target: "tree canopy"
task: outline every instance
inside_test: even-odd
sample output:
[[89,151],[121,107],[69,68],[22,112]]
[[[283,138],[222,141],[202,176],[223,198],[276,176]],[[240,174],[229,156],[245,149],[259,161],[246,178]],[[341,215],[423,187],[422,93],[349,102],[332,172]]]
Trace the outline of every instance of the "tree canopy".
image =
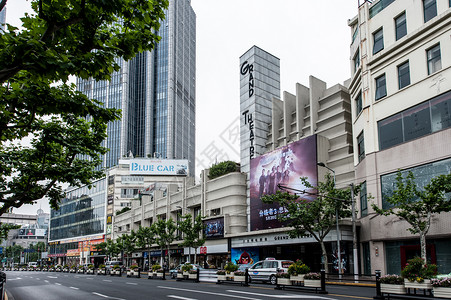
[[427,261],[426,252],[426,235],[430,228],[433,214],[437,214],[451,211],[451,174],[444,175],[440,175],[434,178],[422,189],[418,189],[413,172],[408,172],[405,178],[400,170],[396,177],[396,188],[393,192],[393,194],[385,199],[391,206],[389,209],[381,209],[376,204],[372,204],[372,208],[378,213],[385,216],[391,215],[395,215],[408,222],[411,227],[407,229],[413,234],[420,234],[421,257],[425,262]]
[[183,241],[182,245],[186,247],[194,248],[195,252],[194,261],[196,261],[196,254],[197,248],[203,245],[206,240],[204,234],[204,229],[205,227],[203,223],[203,218],[200,214],[195,217],[194,220],[191,214],[186,214],[182,216],[181,215],[181,219],[178,224],[180,230],[183,234]]
[[[63,195],[62,184],[67,183],[73,186],[90,185],[93,179],[102,177],[103,171],[98,168],[102,156],[108,149],[101,144],[106,137],[106,124],[120,118],[120,111],[88,97],[77,91],[69,79],[75,76],[82,79],[109,80],[113,72],[120,70],[120,59],[129,60],[140,52],[153,49],[160,38],[156,35],[169,0],[121,0],[99,1],[73,0],[30,0],[34,13],[25,15],[22,19],[22,30],[7,24],[7,29],[0,34],[0,192],[0,215],[12,207],[16,208],[47,196],[52,208],[56,208]],[[0,11],[4,8],[7,0],[0,0]]]
[[[302,198],[303,192],[299,191],[295,194],[285,192],[277,191],[276,194],[262,196],[263,203],[278,203],[285,208],[287,212],[277,216],[279,220],[288,222],[288,226],[293,227],[288,232],[289,236],[294,238],[305,235],[307,233],[311,234],[321,245],[323,259],[326,270],[328,269],[328,258],[324,240],[327,235],[336,224],[337,211],[338,213],[338,219],[351,217],[352,212],[350,208],[351,202],[351,189],[337,189],[333,179],[330,174],[326,174],[324,182],[318,182],[318,186],[314,186],[308,182],[307,178],[301,177],[302,184],[308,189],[317,191],[316,200],[311,201]],[[359,186],[354,188],[354,192],[358,193]]]

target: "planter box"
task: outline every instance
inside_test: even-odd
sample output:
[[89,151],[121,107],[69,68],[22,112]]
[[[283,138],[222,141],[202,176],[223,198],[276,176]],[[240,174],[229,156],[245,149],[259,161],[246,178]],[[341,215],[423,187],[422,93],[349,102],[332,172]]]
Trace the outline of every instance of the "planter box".
[[106,275],[106,270],[104,269],[99,269],[97,273],[97,275]]
[[121,271],[120,270],[116,270],[112,269],[110,272],[110,275],[116,275],[120,276],[121,275]]
[[402,284],[387,284],[381,283],[381,291],[382,293],[399,294],[404,294],[406,293],[406,289],[404,285]]
[[184,275],[181,273],[177,273],[177,279],[184,279]]
[[226,281],[227,280],[227,276],[225,275],[217,275],[218,279],[217,277],[218,281]]
[[188,278],[191,279],[197,279],[197,273],[195,274],[189,274]]
[[85,272],[88,274],[94,274],[94,269],[89,269]]
[[411,282],[407,279],[406,278],[404,282],[405,288],[426,289],[432,289],[432,285],[430,279],[425,279],[424,282],[420,283],[419,283],[415,281]]
[[277,278],[277,284],[280,285],[291,285],[291,281],[290,278]]
[[434,297],[449,298],[451,298],[451,287],[433,287],[433,289]]
[[139,272],[138,271],[130,270],[128,271],[127,272],[127,276],[139,276]]
[[187,271],[183,271],[183,276],[189,276],[189,272]]
[[306,275],[302,274],[299,274],[301,275],[291,276],[290,275],[290,280],[293,281],[298,281],[303,282],[304,280],[304,276]]
[[78,269],[78,271],[76,272],[80,273],[84,273],[84,270],[82,269]]
[[308,287],[312,287],[319,288],[321,287],[321,280],[304,279],[304,286]]
[[161,272],[158,272],[154,273],[154,277],[155,276],[158,278],[163,278],[163,273]]
[[76,273],[76,270],[74,269],[72,269],[68,272],[71,273]]
[[245,276],[234,276],[234,279],[233,280],[237,282],[245,282]]

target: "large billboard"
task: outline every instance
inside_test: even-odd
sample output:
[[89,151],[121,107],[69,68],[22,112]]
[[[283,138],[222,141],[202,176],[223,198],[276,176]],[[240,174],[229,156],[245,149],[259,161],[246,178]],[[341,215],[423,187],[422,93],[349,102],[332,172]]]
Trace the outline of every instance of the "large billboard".
[[[307,188],[300,182],[300,177],[307,177],[309,182],[316,187],[317,183],[317,157],[316,134],[255,158],[250,161],[250,213],[251,231],[282,227],[281,226],[285,225],[276,219],[278,214],[285,212],[285,209],[276,203],[270,204],[263,204],[260,198],[264,195],[273,194],[279,189],[278,184],[297,190],[304,190]],[[314,200],[313,196],[305,194],[301,198]]]
[[224,218],[222,217],[220,218],[206,220],[203,222],[205,227],[205,236],[207,239],[216,238],[220,238],[224,237]]
[[162,159],[164,160],[156,159],[130,159],[130,175],[175,175],[186,176],[189,174],[188,165],[188,160],[180,160]]

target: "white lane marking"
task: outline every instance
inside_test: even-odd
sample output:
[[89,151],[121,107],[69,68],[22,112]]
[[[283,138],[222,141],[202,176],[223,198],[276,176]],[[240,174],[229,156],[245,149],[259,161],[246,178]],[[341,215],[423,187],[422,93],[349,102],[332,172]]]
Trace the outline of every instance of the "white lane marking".
[[112,282],[112,280],[102,280],[105,282]]
[[54,284],[57,285],[61,286],[63,284],[57,283]]
[[8,279],[8,281],[20,280],[23,278],[18,277],[16,278]]
[[49,278],[57,278],[59,277],[53,276],[46,276]]
[[166,297],[171,298],[186,300],[196,300],[198,299],[184,297],[173,295],[169,295]]
[[135,283],[126,282],[126,284],[133,285],[137,285],[139,284]]
[[40,280],[40,278],[36,278],[36,280]]
[[47,283],[49,283],[49,281],[47,280],[44,281]]
[[265,297],[278,298],[282,299],[293,298],[298,299],[307,298],[312,299],[310,298],[319,299],[330,299],[332,300],[332,298],[323,297],[319,296],[301,295],[281,295],[265,294],[249,292],[244,291],[232,290],[227,290],[227,292],[233,293],[237,293],[250,295],[255,296],[261,296]]
[[68,287],[75,290],[79,290],[79,288],[75,287]]
[[121,298],[112,297],[105,295],[95,292],[92,292],[92,294],[105,298],[117,300],[126,300]]
[[156,286],[159,288],[173,290],[177,290],[181,291],[190,292],[196,293],[213,295],[226,297],[231,298],[235,298],[253,300],[261,300],[263,299],[243,296],[235,295],[220,293],[211,292],[195,290],[186,289],[170,287],[162,286]]
[[85,279],[92,280],[94,279],[92,277],[89,277]]

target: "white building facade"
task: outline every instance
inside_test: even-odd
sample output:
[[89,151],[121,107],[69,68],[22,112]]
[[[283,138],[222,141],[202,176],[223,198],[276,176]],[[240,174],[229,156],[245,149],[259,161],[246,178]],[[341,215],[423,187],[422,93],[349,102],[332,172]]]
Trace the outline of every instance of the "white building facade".
[[[372,202],[380,207],[387,208],[385,197],[393,191],[396,172],[400,170],[405,173],[412,170],[419,185],[425,184],[433,177],[451,172],[451,150],[449,146],[451,139],[451,12],[449,0],[381,0],[374,3],[367,1],[359,6],[358,15],[348,22],[352,35],[350,54],[352,76],[349,88],[352,100],[352,116],[355,175],[356,182],[364,182],[358,207],[361,229],[360,235],[363,272],[368,274],[381,269],[383,274],[399,274],[408,259],[419,254],[419,236],[407,232],[408,224],[396,217],[377,216],[371,207]],[[450,214],[443,213],[434,217],[427,238],[429,259],[438,265],[439,273],[451,272],[450,235],[451,229]]]

